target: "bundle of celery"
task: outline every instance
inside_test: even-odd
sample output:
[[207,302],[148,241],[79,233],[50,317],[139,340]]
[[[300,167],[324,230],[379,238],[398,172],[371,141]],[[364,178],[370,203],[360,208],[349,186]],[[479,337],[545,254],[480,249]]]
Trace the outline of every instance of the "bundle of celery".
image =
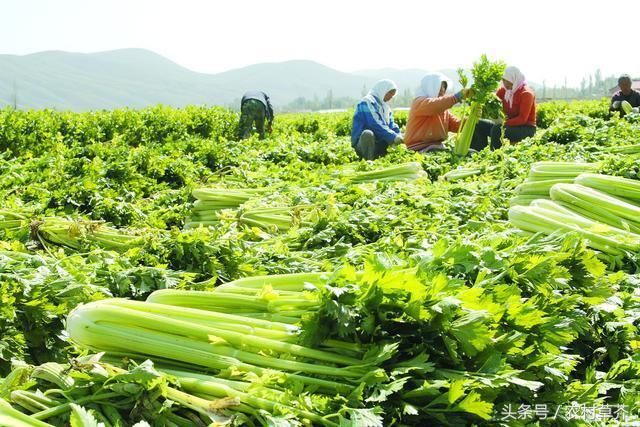
[[386,168],[363,172],[359,172],[349,177],[350,183],[358,184],[370,182],[391,181],[409,181],[417,179],[425,175],[425,173],[419,162],[408,162],[402,164],[391,166]]
[[191,217],[184,227],[185,229],[196,228],[202,226],[213,226],[225,222],[233,222],[250,227],[257,227],[267,231],[278,232],[286,231],[295,225],[309,225],[312,223],[304,219],[305,214],[313,207],[310,206],[296,206],[292,207],[253,207],[245,209],[229,210],[208,215],[199,214]]
[[636,202],[640,201],[640,181],[616,176],[612,176],[600,174],[586,173],[582,173],[575,179],[575,183],[601,191],[608,194]]
[[556,233],[561,234],[573,232],[585,239],[588,246],[611,255],[623,255],[625,251],[636,252],[640,249],[640,235],[635,234],[628,231],[612,227],[583,216],[557,203],[547,200],[534,201],[530,206],[514,206],[509,209],[509,220],[511,224],[525,231],[536,233],[540,232],[547,235]]
[[198,208],[207,208],[210,210],[216,210],[239,207],[240,205],[262,193],[263,191],[259,189],[233,189],[211,188],[199,188],[193,190],[192,194],[198,201],[193,205]]
[[236,209],[249,200],[254,198],[264,191],[257,189],[228,189],[206,188],[199,188],[192,191],[193,196],[197,199],[193,206],[191,217],[187,219],[185,228],[192,228],[201,225],[217,225],[220,220],[220,211],[227,209]]
[[205,426],[215,421],[230,421],[231,417],[225,415],[225,410],[230,414],[241,404],[237,398],[224,396],[220,399],[214,396],[204,398],[179,390],[174,378],[158,371],[150,361],[145,361],[139,365],[134,365],[125,370],[101,360],[101,354],[74,359],[69,364],[48,363],[38,366],[18,365],[6,379],[0,381],[0,425],[10,427],[37,427],[70,425],[75,426],[124,426],[147,420],[158,426],[174,427]]
[[[614,197],[604,192],[578,184],[559,184],[551,188],[550,194],[552,199],[566,206],[573,211],[599,222],[605,223],[615,227],[631,231],[635,233],[640,233],[640,206],[622,199]],[[593,180],[594,179],[586,177],[585,179]]]
[[[478,62],[474,63],[472,73],[474,81],[471,87],[472,90],[470,98],[466,101],[471,104],[465,117],[463,117],[460,130],[456,139],[454,153],[460,156],[464,156],[468,153],[476,126],[482,114],[483,105],[490,103],[495,104],[495,94],[504,72],[506,65],[502,62],[491,62],[484,53]],[[461,83],[466,87],[466,77],[461,76]]]
[[28,229],[27,217],[20,213],[7,210],[0,210],[0,230],[5,230],[13,232],[19,231],[21,229]]
[[251,227],[255,226],[266,230],[279,231],[285,231],[291,228],[294,219],[292,209],[287,207],[273,207],[269,208],[259,208],[249,209],[245,211],[241,210],[238,217],[238,222]]
[[[613,255],[620,255],[627,251],[637,251],[640,240],[640,205],[635,204],[640,200],[640,182],[625,178],[582,172],[596,169],[597,165],[585,163],[545,162],[534,164],[528,182],[517,187],[518,196],[510,201],[512,207],[509,212],[509,218],[512,224],[525,231],[550,233],[574,231],[587,240],[587,245]],[[548,196],[554,201],[542,200]],[[522,205],[531,204],[527,209]]]
[[[331,278],[331,274],[318,272],[247,277],[220,285],[210,292],[186,291],[157,291],[148,296],[147,302],[199,309],[222,313],[237,314],[244,317],[264,320],[293,325],[299,324],[304,316],[315,312],[320,304],[319,295]],[[342,351],[352,355],[359,355],[366,349],[362,346],[335,340],[328,340],[319,342],[319,346]],[[285,328],[293,341],[297,340],[300,331],[297,326]],[[354,275],[359,280],[363,275],[359,272]]]
[[328,280],[326,273],[300,273],[280,275],[248,277],[221,285],[209,292],[189,291],[174,290],[170,292],[154,292],[147,298],[148,302],[194,308],[224,313],[237,314],[247,317],[257,318],[290,324],[298,323],[302,315],[317,308],[319,304],[316,291],[324,286]]
[[510,206],[523,205],[527,205],[533,200],[550,198],[549,191],[553,185],[561,183],[572,183],[576,177],[582,173],[597,170],[598,164],[574,162],[557,162],[543,161],[534,163],[526,180],[515,188],[516,195],[510,202]]
[[189,307],[226,313],[235,313],[250,317],[256,315],[263,318],[265,314],[279,315],[288,318],[294,318],[299,317],[307,311],[317,308],[319,303],[312,293],[306,292],[277,292],[269,288],[261,290],[259,294],[249,294],[243,289],[231,288],[225,288],[224,291],[192,291],[170,290],[157,291],[151,294],[147,300],[149,302]]
[[[263,384],[241,381],[236,379],[232,380],[210,375],[205,375],[182,369],[160,367],[162,371],[176,378],[184,390],[206,400],[229,399],[236,399],[240,403],[232,409],[252,416],[258,420],[265,418],[273,420],[272,414],[284,413],[297,416],[297,418],[309,420],[316,425],[333,426],[338,424],[331,422],[329,417],[324,417],[307,408],[309,402],[320,401],[327,408],[326,402],[333,403],[327,395],[317,394],[305,394],[303,398],[307,400],[307,404],[305,405],[295,400],[291,394],[279,389],[273,388]],[[261,424],[276,426],[281,424],[269,423],[264,420]],[[287,421],[283,426],[290,425]]]
[[564,179],[554,179],[535,181],[528,180],[519,185],[515,188],[515,192],[517,195],[536,196],[549,196],[549,192],[551,188],[556,184],[565,183],[572,183],[574,179],[570,178],[566,178]]
[[289,274],[247,277],[223,284],[215,288],[215,292],[223,292],[256,295],[269,291],[281,294],[285,292],[299,293],[305,291],[315,291],[325,285],[329,279],[329,273],[317,272]]
[[[336,426],[322,414],[285,402],[292,397],[285,392],[296,384],[312,393],[324,393],[321,398],[330,402],[330,396],[351,394],[360,384],[371,384],[386,380],[386,374],[378,366],[393,355],[389,349],[370,351],[355,343],[328,341],[316,348],[299,344],[301,331],[298,326],[270,319],[253,317],[247,310],[259,313],[297,313],[317,307],[317,301],[301,295],[305,292],[286,291],[257,295],[234,294],[228,290],[224,292],[179,291],[153,293],[146,302],[110,299],[79,306],[67,318],[67,332],[74,343],[82,348],[140,360],[148,358],[160,364],[160,369],[176,376],[185,390],[206,398],[232,397],[240,402],[239,411],[253,414],[262,409],[272,413],[280,411],[288,412],[319,425]],[[252,392],[256,388],[244,380],[229,379],[230,374],[241,379],[269,376],[278,379],[264,395]],[[291,283],[304,284],[301,280],[290,278],[288,285],[282,277],[275,286],[289,288]],[[244,289],[256,289],[257,282],[244,281],[233,286]],[[325,406],[324,410],[339,411],[341,402]],[[318,281],[321,277],[311,274],[308,279]]]
[[0,425],[4,426],[19,427],[53,427],[53,425],[33,418],[28,415],[13,408],[7,401],[0,397]]
[[532,164],[528,179],[532,181],[538,181],[564,179],[572,179],[583,173],[597,170],[599,166],[597,163],[573,162],[540,161]]
[[610,147],[603,150],[611,153],[626,154],[639,154],[640,152],[640,144],[633,144],[631,145],[626,145]]
[[104,225],[104,223],[95,221],[73,220],[51,217],[41,220],[31,222],[31,234],[33,239],[39,241],[44,244],[49,243],[66,247],[75,250],[80,250],[87,245],[93,245],[105,249],[120,252],[124,252],[132,248],[139,247],[144,244],[144,237],[140,235],[129,234],[123,231]]
[[536,194],[521,194],[514,197],[509,200],[509,207],[518,206],[528,206],[533,202],[537,200],[550,200],[550,197]]
[[454,182],[460,180],[473,176],[475,176],[481,173],[483,169],[475,168],[459,168],[442,175],[442,179],[450,182]]

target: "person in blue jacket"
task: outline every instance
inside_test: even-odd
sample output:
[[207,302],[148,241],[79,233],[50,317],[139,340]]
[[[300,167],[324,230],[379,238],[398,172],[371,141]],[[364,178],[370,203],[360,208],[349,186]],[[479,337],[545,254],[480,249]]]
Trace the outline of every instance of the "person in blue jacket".
[[386,155],[389,146],[403,143],[403,137],[398,126],[394,122],[391,109],[388,103],[395,95],[397,91],[397,86],[392,80],[384,79],[377,82],[368,93],[360,100],[355,109],[351,138],[351,144],[358,156],[367,160],[372,160]]

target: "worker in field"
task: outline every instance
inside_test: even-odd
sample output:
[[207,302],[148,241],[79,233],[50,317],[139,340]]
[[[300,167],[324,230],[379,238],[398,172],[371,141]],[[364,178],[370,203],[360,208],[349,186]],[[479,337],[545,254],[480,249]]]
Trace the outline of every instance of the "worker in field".
[[446,149],[444,142],[448,137],[449,132],[457,133],[460,128],[460,120],[449,111],[452,107],[470,94],[470,89],[463,89],[455,94],[449,95],[445,94],[452,86],[448,77],[441,73],[435,72],[424,76],[414,99],[411,105],[405,135],[405,143],[408,149],[423,153],[434,151],[441,151]]
[[494,121],[482,119],[478,122],[474,136],[475,149],[484,147],[489,137],[492,149],[500,148],[502,144],[502,133],[504,127],[504,138],[514,143],[519,142],[528,137],[533,137],[536,132],[536,95],[528,85],[522,72],[516,66],[509,66],[505,70],[502,80],[502,85],[495,93],[502,103],[505,121]]
[[273,108],[269,98],[263,91],[249,91],[244,94],[241,101],[241,113],[239,123],[239,138],[244,139],[249,138],[253,130],[254,125],[260,139],[265,139],[265,124],[267,132],[271,133],[274,116]]
[[618,80],[618,86],[620,90],[612,95],[610,110],[613,111],[619,111],[621,116],[623,116],[631,112],[639,113],[640,104],[640,93],[632,88],[632,81],[629,75],[621,75]]
[[375,83],[371,90],[360,101],[356,106],[353,118],[353,123],[351,137],[352,146],[359,157],[368,160],[372,160],[386,155],[389,146],[403,143],[403,137],[398,126],[394,121],[392,111],[389,103],[398,91],[395,83],[387,78]]

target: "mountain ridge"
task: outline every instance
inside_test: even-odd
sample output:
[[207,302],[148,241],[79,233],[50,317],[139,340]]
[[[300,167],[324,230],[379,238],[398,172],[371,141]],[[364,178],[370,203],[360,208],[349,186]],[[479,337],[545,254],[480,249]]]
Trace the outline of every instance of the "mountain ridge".
[[[343,72],[311,60],[293,60],[255,64],[214,74],[203,73],[191,70],[153,51],[137,48],[127,48],[93,53],[81,53],[52,50],[22,55],[0,54],[0,107],[16,105],[20,109],[39,109],[46,108],[78,111],[123,108],[141,108],[158,104],[180,107],[188,105],[219,105],[238,108],[241,96],[246,90],[257,89],[268,92],[278,110],[300,100],[337,99],[350,100],[358,98],[380,78],[392,78],[398,85],[400,94],[412,95],[425,71],[418,69],[394,69],[362,70],[357,73]],[[457,80],[450,70],[443,70],[453,81]]]

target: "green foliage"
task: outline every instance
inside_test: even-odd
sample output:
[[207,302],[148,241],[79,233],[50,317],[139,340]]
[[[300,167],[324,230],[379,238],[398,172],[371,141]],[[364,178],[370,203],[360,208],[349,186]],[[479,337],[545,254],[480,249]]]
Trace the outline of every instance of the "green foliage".
[[497,90],[506,66],[502,61],[491,62],[487,56],[483,54],[478,62],[475,62],[472,69],[473,83],[471,87],[473,89],[472,94],[469,99],[470,103],[476,102],[483,105],[491,99]]
[[[341,342],[340,354],[367,354],[383,368],[349,393],[340,393],[329,403],[307,396],[298,382],[281,385],[269,375],[242,379],[266,394],[275,387],[300,409],[322,408],[328,422],[345,425],[496,425],[506,405],[625,404],[634,409],[639,395],[637,253],[611,255],[592,249],[574,233],[545,237],[515,233],[507,222],[509,203],[537,161],[584,162],[598,164],[595,172],[637,180],[640,175],[640,159],[629,146],[640,144],[640,119],[610,115],[605,101],[538,104],[539,132],[534,138],[493,151],[487,149],[463,159],[448,151],[421,156],[402,147],[392,147],[388,155],[373,162],[359,161],[350,145],[351,113],[278,115],[271,138],[234,141],[237,114],[215,108],[126,110],[75,114],[50,111],[0,111],[0,370],[7,378],[0,386],[0,398],[10,399],[13,391],[35,391],[24,365],[9,372],[11,359],[37,364],[53,361],[66,365],[77,353],[62,333],[66,314],[79,304],[114,296],[142,299],[153,290],[168,288],[209,290],[227,281],[264,274],[332,272],[326,287],[300,284],[318,299],[314,312],[278,313],[287,322],[303,318],[303,343],[326,351],[323,342]],[[232,210],[221,209],[212,227],[184,229],[195,208],[194,188],[259,189],[261,195]],[[161,387],[147,393],[154,382],[129,384],[114,380],[114,389],[134,391],[135,412],[121,411],[131,424],[143,418],[162,426],[163,418],[142,416],[165,408],[161,390],[173,383],[162,374]],[[294,411],[230,411],[237,425],[296,425],[299,418]],[[143,236],[137,244],[114,253],[90,232],[107,229],[109,240],[121,235]],[[78,403],[76,418],[101,421],[109,409]],[[412,163],[412,180],[349,179],[385,176],[400,165]],[[269,227],[276,218],[251,216],[255,211],[289,213],[289,227]],[[169,420],[178,425],[197,425],[182,403],[173,404],[181,418]],[[51,220],[64,225],[49,240],[36,225]],[[80,368],[80,379],[105,388],[104,382]],[[84,224],[86,234],[69,234],[72,224]],[[273,299],[274,289],[260,288],[261,299]],[[406,121],[406,111],[394,113],[401,127]],[[15,394],[23,403],[35,396]],[[531,415],[523,424],[540,422]],[[70,422],[62,416],[52,424]],[[556,425],[569,425],[561,416]]]
[[[454,150],[457,155],[462,156],[467,155],[476,126],[484,111],[485,117],[492,118],[502,117],[502,108],[501,103],[495,94],[505,69],[505,65],[502,61],[492,62],[483,54],[478,62],[475,62],[472,69],[473,83],[468,97],[464,102],[470,105],[468,113],[465,111],[465,115],[462,120],[461,128],[456,139],[455,149]],[[464,88],[468,82],[467,77],[462,70],[458,70],[460,82]]]

